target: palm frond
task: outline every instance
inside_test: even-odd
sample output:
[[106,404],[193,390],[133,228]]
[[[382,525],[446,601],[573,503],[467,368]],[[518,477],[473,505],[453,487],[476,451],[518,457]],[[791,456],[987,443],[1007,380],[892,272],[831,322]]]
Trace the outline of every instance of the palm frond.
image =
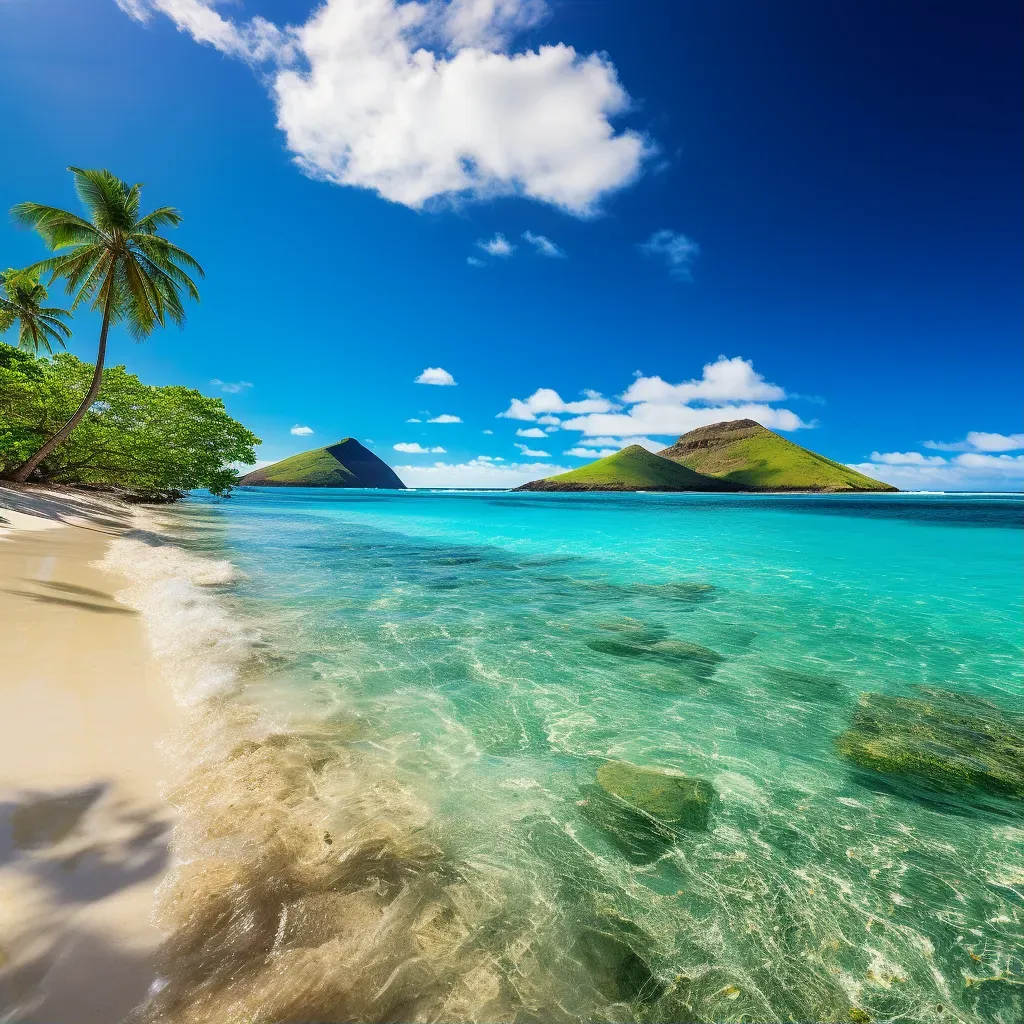
[[42,237],[50,248],[57,249],[73,244],[80,244],[98,235],[96,227],[82,218],[68,211],[58,208],[30,202],[23,202],[12,207],[10,213],[15,223],[19,226],[36,230]]
[[163,227],[176,227],[180,225],[182,219],[179,211],[172,207],[163,207],[155,210],[135,221],[132,231],[133,235],[137,233],[154,233]]

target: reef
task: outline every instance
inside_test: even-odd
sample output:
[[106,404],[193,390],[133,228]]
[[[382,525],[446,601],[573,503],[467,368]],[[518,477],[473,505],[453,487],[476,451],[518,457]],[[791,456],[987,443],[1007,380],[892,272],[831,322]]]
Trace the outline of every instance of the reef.
[[1018,716],[1010,716],[993,703],[975,697],[937,690],[922,689],[922,697],[897,697],[874,693],[862,693],[850,727],[836,740],[839,753],[861,767],[885,776],[894,776],[930,790],[969,797],[987,795],[1024,801],[1024,722]]

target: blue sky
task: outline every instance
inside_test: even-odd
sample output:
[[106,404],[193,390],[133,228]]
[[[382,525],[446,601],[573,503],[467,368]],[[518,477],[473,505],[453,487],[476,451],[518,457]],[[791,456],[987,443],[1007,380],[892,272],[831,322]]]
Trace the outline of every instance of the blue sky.
[[[27,199],[74,206],[67,165],[103,166],[146,187],[148,205],[175,204],[186,218],[175,239],[200,258],[208,274],[185,331],[162,331],[140,346],[118,333],[111,354],[150,383],[184,383],[223,396],[229,410],[263,438],[262,461],[351,435],[363,438],[413,485],[508,485],[582,462],[636,438],[654,449],[701,422],[750,415],[817,450],[907,488],[1021,489],[1024,478],[1024,357],[1021,342],[1021,15],[1017,2],[919,4],[916,0],[591,3],[532,0],[459,0],[416,5],[370,0],[0,0],[0,106],[7,145],[0,166],[0,206]],[[42,255],[38,239],[0,223],[1,262],[19,266]],[[90,359],[96,323],[79,315],[72,350]]]

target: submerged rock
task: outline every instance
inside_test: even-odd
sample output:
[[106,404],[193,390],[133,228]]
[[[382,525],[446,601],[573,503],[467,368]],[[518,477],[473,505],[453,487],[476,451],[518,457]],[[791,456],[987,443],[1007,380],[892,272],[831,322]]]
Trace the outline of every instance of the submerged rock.
[[925,690],[923,699],[870,693],[862,694],[850,728],[837,739],[838,752],[864,769],[901,778],[933,790],[959,795],[988,794],[1024,801],[1024,721],[1009,716],[989,701],[953,693]]
[[587,816],[607,833],[630,861],[638,864],[649,863],[657,858],[678,839],[680,830],[702,832],[707,830],[717,793],[708,781],[611,760],[601,766],[596,773],[597,785],[588,788],[582,807]]
[[646,623],[637,619],[625,618],[618,620],[600,623],[600,628],[605,631],[620,634],[625,641],[641,645],[656,643],[669,637],[668,630],[659,624]]
[[581,927],[572,948],[572,954],[586,969],[594,986],[602,996],[614,1002],[645,1003],[659,999],[667,987],[654,973],[649,963],[651,940],[640,927],[612,912],[595,918]]
[[712,807],[717,794],[712,785],[705,780],[637,766],[625,762],[609,761],[600,767],[596,774],[597,782],[604,790],[635,808],[671,826],[706,832]]
[[705,647],[685,641],[667,639],[667,632],[658,626],[649,626],[637,620],[626,619],[619,622],[602,624],[601,628],[616,635],[595,637],[587,640],[586,644],[591,650],[621,658],[646,659],[683,667],[690,673],[702,676],[710,676],[724,659],[722,655]]
[[634,587],[638,592],[678,602],[693,604],[705,603],[717,599],[717,589],[714,585],[692,581],[677,581],[660,584],[638,584]]

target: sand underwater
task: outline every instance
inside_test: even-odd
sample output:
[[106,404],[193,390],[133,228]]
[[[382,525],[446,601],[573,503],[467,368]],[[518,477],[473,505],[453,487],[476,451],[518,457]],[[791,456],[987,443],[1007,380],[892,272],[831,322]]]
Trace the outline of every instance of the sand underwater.
[[227,502],[197,499],[159,514],[162,532],[139,531],[114,540],[105,563],[131,581],[119,600],[140,612],[186,715],[175,749],[173,868],[158,896],[156,922],[167,933],[152,998],[131,1017],[135,1024],[313,1021],[878,1021],[1018,1024],[1024,1017],[1023,500],[1005,496],[563,495],[241,490]]

